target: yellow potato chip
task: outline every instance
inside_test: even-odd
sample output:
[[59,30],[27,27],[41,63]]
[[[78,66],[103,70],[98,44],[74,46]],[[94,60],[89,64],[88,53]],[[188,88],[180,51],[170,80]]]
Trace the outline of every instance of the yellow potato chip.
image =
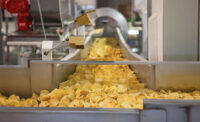
[[[174,92],[170,90],[165,90],[155,91],[145,88],[145,84],[139,82],[136,75],[132,69],[127,65],[77,65],[74,73],[68,77],[68,80],[59,84],[59,88],[57,88],[50,92],[47,90],[42,90],[39,96],[33,93],[31,98],[25,99],[24,98],[20,99],[19,96],[13,95],[7,98],[0,93],[0,106],[37,107],[83,107],[118,108],[128,108],[143,109],[143,99],[183,99],[190,100],[194,99],[196,100],[200,100],[200,91],[195,91],[186,93],[179,91]],[[124,61],[127,60],[123,58],[117,41],[113,38],[96,38],[93,43],[89,55],[85,60],[104,61]]]

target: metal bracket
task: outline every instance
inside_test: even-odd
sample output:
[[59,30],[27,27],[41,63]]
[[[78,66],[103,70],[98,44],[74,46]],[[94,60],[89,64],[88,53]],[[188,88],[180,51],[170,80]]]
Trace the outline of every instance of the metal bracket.
[[[53,48],[53,41],[44,41],[42,42],[42,60],[52,60],[52,58],[53,56],[52,56],[52,51],[49,52],[48,51],[51,50]],[[47,52],[48,52],[48,53]]]

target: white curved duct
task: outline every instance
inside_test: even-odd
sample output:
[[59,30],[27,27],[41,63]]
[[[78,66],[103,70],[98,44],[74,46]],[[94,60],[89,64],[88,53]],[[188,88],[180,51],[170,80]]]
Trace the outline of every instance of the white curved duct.
[[142,50],[142,54],[144,57],[148,57],[148,11],[147,13],[148,9],[148,5],[147,7],[148,1],[149,0],[134,0],[134,10],[136,13],[137,11],[142,20],[143,30],[143,39]]

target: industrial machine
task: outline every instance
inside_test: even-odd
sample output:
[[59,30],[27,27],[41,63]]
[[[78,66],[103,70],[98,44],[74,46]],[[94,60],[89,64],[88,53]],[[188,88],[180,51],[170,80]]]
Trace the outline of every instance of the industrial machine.
[[[154,90],[167,89],[189,91],[195,89],[200,90],[200,62],[150,62],[144,58],[132,52],[126,42],[128,27],[126,20],[118,11],[110,8],[100,8],[96,10],[96,15],[95,26],[91,26],[84,28],[81,27],[79,32],[83,34],[88,31],[89,33],[85,35],[84,44],[84,49],[74,49],[67,46],[72,42],[76,43],[76,39],[69,36],[69,42],[65,42],[63,47],[67,48],[69,52],[63,54],[65,55],[56,59],[49,57],[48,58],[49,52],[55,52],[52,41],[45,41],[43,31],[49,29],[46,28],[56,25],[67,30],[68,25],[70,25],[70,22],[76,18],[75,16],[68,16],[68,14],[64,14],[68,20],[64,22],[59,16],[56,20],[55,16],[62,15],[57,11],[54,13],[50,14],[52,9],[57,7],[57,10],[64,9],[55,0],[51,0],[53,7],[49,7],[46,11],[42,10],[40,13],[37,9],[32,9],[38,7],[36,0],[30,0],[31,11],[30,13],[35,19],[33,24],[40,27],[40,36],[32,36],[36,31],[31,31],[31,35],[21,36],[8,36],[7,45],[19,45],[23,46],[38,45],[41,51],[41,55],[46,56],[42,60],[40,55],[40,60],[31,60],[30,56],[23,65],[0,65],[0,92],[7,96],[13,93],[25,97],[30,97],[31,93],[39,93],[42,89],[52,90],[57,87],[59,83],[65,81],[69,75],[73,73],[77,64],[84,64],[125,65],[130,65],[135,71],[139,80],[147,85],[148,88]],[[106,109],[100,108],[28,108],[6,107],[0,107],[0,115],[1,121],[6,121],[10,122],[19,121],[28,121],[32,122],[39,121],[45,121],[52,122],[57,121],[61,122],[68,121],[84,121],[91,122],[95,121],[100,122],[104,121],[107,122],[122,122],[120,121],[129,122],[199,122],[200,102],[195,100],[144,100],[144,110],[130,109],[116,109],[110,108]],[[81,61],[87,57],[93,41],[95,37],[113,37],[118,41],[123,55],[128,61]],[[55,36],[46,35],[48,40],[54,40],[55,45],[60,45],[60,38],[68,39],[64,37],[69,34],[70,31],[61,30],[60,37],[54,33]],[[44,6],[46,2],[50,3],[49,0],[40,0],[40,6]],[[45,17],[53,17],[55,19],[46,21]],[[95,31],[100,28],[101,28],[101,31]],[[40,21],[45,21],[42,25]],[[22,33],[30,33],[28,32],[19,32]],[[43,18],[43,20],[38,19],[38,18]],[[63,48],[59,46],[57,47],[63,49]],[[53,30],[57,30],[54,27]],[[43,13],[41,17],[41,12]]]
[[[14,32],[10,32],[10,26],[8,23],[7,18],[5,18],[6,32],[4,35],[4,43],[2,40],[2,45],[4,45],[2,52],[4,51],[3,55],[0,60],[5,64],[12,65],[22,65],[27,66],[27,59],[41,59],[42,56],[41,51],[41,42],[44,40],[50,40],[56,42],[60,40],[59,34],[57,32],[78,16],[80,15],[80,8],[74,0],[58,0],[60,1],[50,0],[52,1],[46,0],[40,1],[34,0],[30,0],[30,3],[28,0],[24,0],[12,1],[2,0],[1,5],[4,10],[12,13],[17,14],[17,28]],[[55,58],[59,58],[64,56],[68,53],[68,49],[63,49],[58,51],[54,51]],[[48,3],[52,3],[50,5],[46,6]],[[23,8],[19,10],[18,8]]]

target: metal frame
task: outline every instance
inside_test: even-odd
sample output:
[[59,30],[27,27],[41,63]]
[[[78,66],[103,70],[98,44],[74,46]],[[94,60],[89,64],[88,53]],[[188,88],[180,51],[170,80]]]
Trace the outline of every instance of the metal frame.
[[[30,61],[30,67],[24,69],[30,70],[30,74],[25,73],[20,77],[27,77],[28,80],[19,80],[19,78],[16,78],[16,83],[21,83],[25,84],[29,83],[30,87],[21,88],[22,92],[13,91],[13,86],[15,89],[15,84],[6,85],[13,82],[13,79],[10,79],[9,75],[13,75],[13,77],[17,77],[15,72],[21,72],[24,68],[23,67],[15,69],[14,66],[12,72],[11,71],[12,68],[7,66],[0,67],[0,72],[5,73],[0,78],[1,88],[0,90],[5,89],[7,90],[7,93],[16,93],[22,96],[30,96],[32,92],[26,92],[28,94],[23,94],[25,89],[30,88],[29,91],[33,90],[35,93],[39,93],[41,89],[46,89],[51,90],[57,87],[60,82],[65,81],[69,74],[73,73],[76,64],[97,64],[118,65],[122,64],[126,65],[130,65],[134,70],[137,75],[139,80],[147,84],[148,88],[157,90],[162,89],[180,89],[185,90],[200,89],[200,62],[149,62],[140,56],[136,54],[131,52],[131,50],[125,42],[121,33],[117,28],[115,38],[119,40],[120,47],[122,48],[122,52],[124,57],[130,61],[106,61],[102,62],[96,61],[80,61],[78,60],[83,59],[87,56],[91,46],[93,38],[91,34],[86,38],[86,42],[85,49],[81,51],[82,50],[77,50],[70,54],[60,61]],[[172,87],[176,85],[176,88]],[[183,85],[180,84],[187,84]]]
[[[128,109],[118,109],[112,108],[108,109],[98,108],[13,108],[15,107],[8,108],[0,107],[0,115],[1,121],[12,122],[16,122],[27,121],[32,122],[39,121],[44,122],[42,121],[55,122],[53,121],[62,122],[70,121],[77,122],[123,122],[186,122],[198,122],[200,119],[199,113],[200,111],[200,101],[190,100],[144,100],[144,110]],[[174,72],[178,70],[176,66],[177,64],[186,65],[196,65],[197,71],[199,71],[200,62],[148,62],[143,59],[137,55],[131,53],[127,45],[123,45],[123,37],[118,29],[118,39],[122,38],[120,45],[127,50],[122,52],[127,56],[137,61],[109,61],[101,62],[95,61],[91,62],[81,61],[74,61],[75,59],[80,58],[81,52],[80,50],[76,51],[75,55],[69,56],[68,60],[71,59],[71,61],[32,61],[30,68],[31,79],[32,81],[31,86],[34,92],[39,91],[45,87],[51,88],[55,87],[59,83],[54,81],[61,81],[63,73],[67,77],[66,73],[62,72],[67,70],[68,74],[70,65],[72,68],[72,64],[104,64],[111,65],[124,64],[128,64],[133,65],[133,67],[140,78],[143,78],[149,81],[151,79],[151,84],[155,85],[157,81],[154,79],[157,77],[156,72],[159,65],[163,66],[168,65],[174,66]],[[196,69],[190,66],[188,70],[186,66],[183,71],[194,74],[191,70]],[[4,73],[3,69],[8,71],[8,67],[1,67],[0,70]],[[91,42],[92,37],[88,38],[87,43]],[[199,76],[200,72],[194,72],[196,73],[195,77]],[[29,72],[29,69],[25,69],[25,73]],[[172,72],[167,73],[170,75],[175,74]],[[4,77],[9,77],[1,73]],[[161,69],[163,70],[167,69],[162,67]],[[13,73],[6,72],[10,75]],[[14,73],[16,76],[19,77],[19,75]],[[9,67],[13,70],[10,71],[14,71],[12,67]],[[21,69],[21,67],[15,67],[17,68]],[[16,77],[15,75],[11,78]],[[39,78],[40,80],[36,79]],[[49,78],[51,79],[44,79]]]
[[1,121],[12,122],[17,122],[26,121],[33,122],[37,121],[44,122],[42,121],[55,122],[53,121],[62,122],[67,122],[65,121],[74,122],[110,122],[199,122],[200,116],[199,117],[200,107],[200,101],[190,100],[144,100],[144,110],[129,109],[107,108],[51,108],[27,108],[21,107],[23,108],[13,107],[0,107],[0,115]]
[[198,46],[197,44],[198,48],[198,61],[200,61],[200,0],[198,2],[198,10],[199,8],[198,13],[198,27],[199,25],[198,30],[198,35],[199,33],[198,38]]
[[[200,107],[200,101],[194,100],[144,100],[144,108],[145,108],[142,112],[142,113],[146,111],[150,111],[147,116],[149,117],[153,117],[153,118],[158,116],[158,113],[154,112],[157,111],[161,112],[163,113],[159,116],[163,116],[162,121],[158,121],[161,122],[199,122],[200,116],[199,117]],[[145,119],[150,121],[151,122],[151,118],[149,119]]]
[[186,91],[189,90],[200,90],[200,62],[196,62],[196,64],[194,63],[174,63],[156,64],[155,65],[155,85],[156,89],[163,89],[180,90]]
[[139,120],[139,110],[129,109],[111,109],[93,108],[0,108],[0,115],[1,121],[10,122],[19,122],[23,121],[34,122],[42,122],[46,121],[51,122],[99,122],[138,122]]
[[4,61],[4,55],[3,57],[4,52],[3,47],[3,35],[1,31],[2,27],[2,18],[3,20],[1,5],[0,7],[0,65],[2,65]]

